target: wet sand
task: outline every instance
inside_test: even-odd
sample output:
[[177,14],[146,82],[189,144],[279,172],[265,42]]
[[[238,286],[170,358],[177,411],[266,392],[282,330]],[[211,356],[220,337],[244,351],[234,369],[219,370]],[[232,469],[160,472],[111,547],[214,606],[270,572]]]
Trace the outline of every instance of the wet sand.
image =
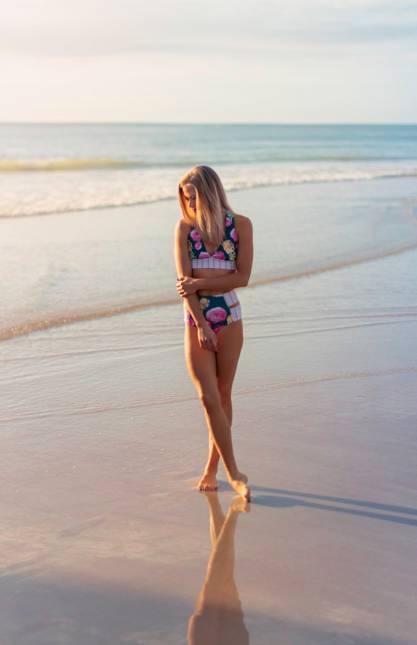
[[[207,436],[203,415],[183,363],[181,304],[52,329],[9,341],[3,345],[1,460],[1,514],[0,641],[6,645],[70,645],[249,643],[253,645],[408,644],[416,643],[417,609],[415,562],[417,558],[417,450],[415,441],[417,373],[417,302],[400,286],[416,265],[417,251],[289,282],[241,290],[246,339],[234,390],[234,437],[239,466],[249,475],[253,498],[248,506],[236,499],[221,469],[219,494],[201,494],[192,489],[206,458]],[[260,304],[269,303],[263,316],[258,313]]]

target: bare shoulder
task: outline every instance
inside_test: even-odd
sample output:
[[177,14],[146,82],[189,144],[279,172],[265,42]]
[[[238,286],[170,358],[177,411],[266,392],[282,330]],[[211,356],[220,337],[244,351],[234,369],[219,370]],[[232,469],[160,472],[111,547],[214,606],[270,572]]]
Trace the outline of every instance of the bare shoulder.
[[182,217],[180,218],[179,218],[176,224],[175,231],[178,236],[183,237],[187,236],[189,231],[192,227],[185,221],[183,217]]
[[252,231],[252,223],[249,217],[246,216],[241,214],[234,214],[234,217],[236,225],[239,231],[248,232],[248,233]]

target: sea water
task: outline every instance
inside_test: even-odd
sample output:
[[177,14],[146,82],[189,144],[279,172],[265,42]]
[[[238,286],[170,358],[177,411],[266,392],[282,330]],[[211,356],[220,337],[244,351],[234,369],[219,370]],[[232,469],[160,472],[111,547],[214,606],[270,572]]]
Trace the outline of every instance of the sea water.
[[251,217],[254,227],[255,258],[251,285],[294,279],[399,253],[417,245],[417,126],[370,125],[163,125],[159,124],[13,125],[0,125],[0,157],[1,295],[0,327],[2,339],[70,322],[176,303],[173,237],[175,223],[180,215],[176,197],[177,182],[186,170],[197,164],[209,164],[221,175],[233,209]]

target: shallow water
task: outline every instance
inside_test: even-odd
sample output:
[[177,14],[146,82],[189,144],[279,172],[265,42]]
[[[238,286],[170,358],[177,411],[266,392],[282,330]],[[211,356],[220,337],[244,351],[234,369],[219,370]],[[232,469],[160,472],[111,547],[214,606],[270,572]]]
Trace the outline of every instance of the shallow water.
[[189,167],[203,163],[213,166],[218,170],[228,191],[252,187],[347,180],[365,180],[377,177],[417,176],[417,127],[412,125],[320,125],[216,124],[93,124],[73,125],[0,124],[0,217],[15,217],[54,212],[66,213],[72,211],[151,202],[174,198],[177,181]]
[[[179,212],[174,202],[107,211],[0,221],[2,227],[0,264],[9,277],[1,284],[3,335],[24,334],[2,342],[0,438],[3,525],[0,554],[0,640],[8,645],[115,645],[174,645],[191,642],[197,622],[202,642],[220,642],[220,622],[228,640],[261,645],[292,643],[303,645],[413,645],[417,628],[415,585],[417,510],[415,429],[416,425],[417,337],[415,182],[406,178],[260,189],[233,193],[233,206],[253,219],[255,235],[255,261],[252,285],[239,291],[243,314],[245,342],[234,387],[234,442],[240,466],[250,477],[253,499],[248,513],[236,508],[222,469],[218,496],[209,498],[192,489],[206,458],[207,432],[202,411],[184,365],[182,303],[176,295],[171,236]],[[224,530],[222,543],[214,541],[215,528]]]
[[[177,203],[173,201],[137,207],[12,220],[0,219],[0,272],[8,277],[0,286],[2,306],[0,317],[0,336],[4,338],[72,321],[112,315],[116,313],[177,302],[173,248],[174,227],[179,215]],[[254,227],[255,257],[251,285],[291,280],[399,253],[417,246],[417,183],[409,178],[333,184],[314,184],[242,191],[233,195],[232,208],[251,217]]]

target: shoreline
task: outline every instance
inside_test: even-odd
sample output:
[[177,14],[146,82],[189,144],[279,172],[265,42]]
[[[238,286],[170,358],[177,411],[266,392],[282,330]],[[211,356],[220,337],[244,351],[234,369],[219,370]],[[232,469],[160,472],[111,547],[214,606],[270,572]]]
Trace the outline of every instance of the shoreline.
[[[178,297],[174,287],[175,269],[172,254],[173,223],[178,219],[177,204],[173,202],[146,204],[134,208],[100,209],[87,215],[82,211],[49,217],[50,221],[33,221],[9,218],[1,220],[2,238],[9,241],[3,249],[5,272],[10,262],[16,265],[16,277],[19,288],[26,281],[28,286],[16,300],[16,290],[11,283],[9,303],[6,292],[4,297],[5,307],[0,326],[0,340],[8,340],[32,332],[91,319],[123,314],[142,309],[175,304]],[[364,243],[351,242],[345,247],[333,249],[332,242],[343,235],[349,240],[349,219],[344,225],[346,231],[333,221],[331,201],[343,190],[347,195],[346,216],[350,217],[352,208],[360,214],[360,200],[372,199],[377,187],[376,180],[370,180],[351,194],[348,182],[340,182],[340,186],[327,185],[323,193],[317,185],[310,184],[248,189],[236,192],[237,212],[241,204],[253,220],[257,252],[249,290],[264,285],[294,281],[318,274],[385,258],[417,247],[417,194],[407,179],[395,182],[394,201],[400,234],[392,235],[389,209],[390,191],[385,184],[381,184],[386,193],[387,206],[370,204],[377,211],[363,231],[370,239]],[[308,208],[304,205],[311,203],[313,209],[320,207],[325,198],[326,216],[334,230],[329,232],[329,242],[324,244],[313,222],[308,222]],[[92,261],[97,263],[86,297],[80,268],[75,263],[85,243],[84,236],[92,241],[94,254],[91,262],[81,257],[87,277]],[[152,252],[155,234],[147,225],[147,221],[159,221],[160,249],[163,258],[153,277],[150,270],[155,260]],[[284,243],[279,242],[276,250],[270,241],[280,226],[290,226],[288,232],[284,231]],[[45,290],[43,271],[49,270],[51,264],[53,272],[49,279],[58,286],[49,294]],[[294,224],[288,224],[281,214],[276,223],[267,209],[278,212],[288,208],[288,220],[294,219]],[[113,266],[120,264],[120,254],[127,250],[126,269],[121,266],[116,283]],[[48,243],[46,259],[40,262],[38,246],[45,244],[45,239]],[[40,304],[36,303],[37,276],[39,271],[42,291],[39,295]],[[56,258],[55,246],[65,250],[62,258]],[[313,258],[308,253],[309,243],[314,248]],[[372,240],[375,228],[382,231]],[[74,241],[74,250],[67,242],[67,238]],[[108,253],[109,239],[115,238]],[[282,259],[275,260],[273,256],[278,252]],[[35,292],[29,288],[34,279]],[[306,237],[305,245],[300,238],[304,233]],[[140,279],[144,272],[148,281]],[[12,257],[14,247],[17,258]],[[22,307],[26,297],[28,305]]]
[[[369,645],[414,644],[417,627],[414,569],[409,565],[417,558],[416,422],[415,395],[417,384],[417,303],[415,288],[417,249],[403,253],[294,280],[240,290],[245,340],[234,388],[234,443],[239,465],[248,475],[253,497],[248,514],[240,511],[221,556],[221,567],[231,570],[236,589],[232,600],[222,600],[223,617],[232,629],[238,601],[252,643],[267,645],[281,640],[304,645],[331,645],[344,639]],[[207,456],[207,431],[201,407],[184,365],[182,304],[159,308],[53,328],[3,344],[3,400],[0,439],[3,531],[1,536],[0,635],[5,642],[19,641],[19,645],[54,645],[58,642],[109,645],[117,643],[176,645],[183,642],[207,580],[222,594],[209,575],[215,552],[212,542],[213,512],[206,495],[192,489]],[[220,467],[218,501],[226,518],[235,498]]]
[[[246,187],[239,186],[227,188],[227,193],[235,194],[245,193],[249,191],[268,190],[273,189],[314,185],[325,185],[359,183],[364,183],[377,181],[396,180],[414,180],[417,176],[417,166],[412,166],[412,170],[408,172],[403,172],[360,177],[352,176],[322,178],[294,181],[279,181],[272,183],[246,186]],[[9,215],[0,214],[0,220],[16,220],[59,216],[84,214],[93,213],[100,211],[127,210],[161,204],[177,204],[177,200],[175,196],[160,197],[143,201],[135,201],[131,203],[101,204],[93,206],[69,208],[64,208],[54,211],[50,211]]]

